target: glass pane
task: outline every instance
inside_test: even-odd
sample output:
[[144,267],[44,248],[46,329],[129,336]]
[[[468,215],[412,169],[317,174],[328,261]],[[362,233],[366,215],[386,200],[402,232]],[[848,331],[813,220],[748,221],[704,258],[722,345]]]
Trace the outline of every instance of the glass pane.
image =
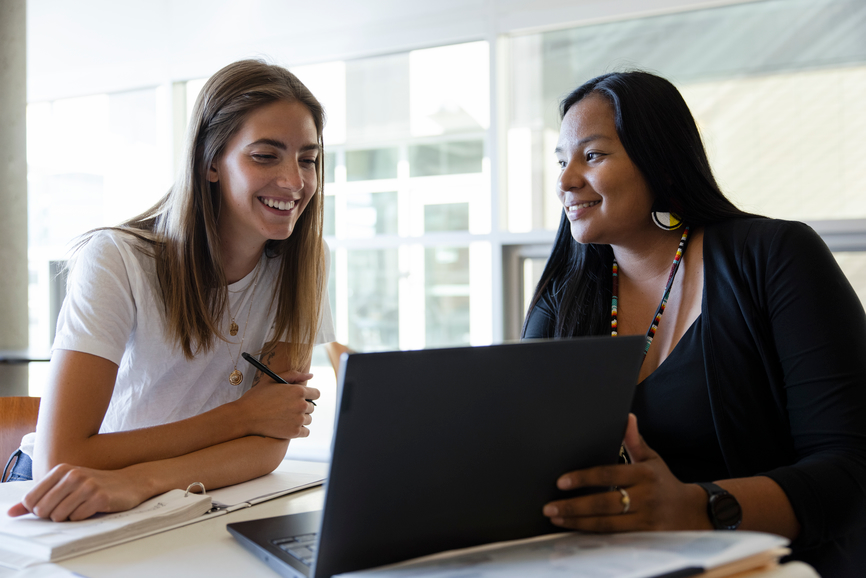
[[[336,330],[336,324],[339,317],[339,303],[337,299],[336,286],[337,288],[337,277],[336,273],[337,267],[337,261],[336,252],[334,249],[330,249],[330,264],[327,289],[330,302],[332,317],[334,321]],[[345,280],[341,279],[340,281],[345,283]]]
[[352,347],[362,351],[399,350],[398,280],[399,282],[398,252],[396,248],[376,250],[348,250],[348,277],[349,337],[348,342]]
[[346,102],[347,123],[346,142],[366,142],[399,139],[409,137],[409,52],[385,56],[355,60],[346,62],[346,94],[351,95]]
[[323,161],[324,163],[324,183],[335,183],[336,155],[336,154],[332,152],[325,152]]
[[465,247],[438,247],[425,249],[426,323],[426,347],[436,347],[466,345],[470,343],[470,322],[469,249]]
[[700,126],[716,176],[727,195],[744,209],[769,216],[805,220],[866,217],[866,162],[866,140],[866,118],[866,37],[855,23],[866,21],[866,4],[859,0],[773,0],[754,2],[514,37],[510,41],[508,156],[508,230],[556,229],[561,211],[553,196],[559,171],[553,153],[558,131],[558,104],[562,98],[581,83],[601,73],[629,68],[644,68],[668,78],[680,88]]
[[469,203],[450,203],[448,204],[433,204],[424,206],[424,218],[425,232],[454,231],[466,231],[469,227]]
[[346,200],[347,209],[345,222],[346,229],[345,236],[356,238],[372,237],[376,235],[397,234],[397,192],[380,192],[378,193],[356,193],[347,195]]
[[433,135],[484,130],[488,128],[490,112],[489,81],[489,52],[488,43],[483,41],[414,51],[410,54],[410,97],[411,131],[413,136]]
[[409,147],[410,177],[418,177],[454,174],[477,173],[482,172],[482,162],[484,154],[483,140],[475,141],[461,141],[433,144],[415,145]]
[[866,252],[836,252],[834,256],[865,307],[866,307]]
[[335,236],[335,197],[332,195],[324,195],[323,218],[323,234],[326,236]]
[[547,262],[547,258],[523,258],[522,277],[523,277],[522,288],[522,303],[523,307],[522,312],[524,316],[528,309],[545,266]]
[[399,158],[399,150],[395,148],[384,148],[380,149],[346,151],[346,168],[348,181],[355,181],[397,178],[397,165]]
[[160,109],[160,89],[145,89],[120,93],[98,95],[29,105],[27,112],[28,205],[28,228],[31,278],[30,293],[34,298],[31,310],[30,341],[34,348],[42,349],[49,345],[52,320],[49,315],[47,298],[51,281],[48,262],[65,258],[72,239],[94,228],[115,225],[144,211],[165,194],[172,182],[172,157],[164,152],[170,142],[170,116]]
[[323,140],[328,145],[344,143],[346,139],[346,94],[346,63],[341,61],[333,61],[325,63],[293,67],[291,70],[305,85],[319,101],[325,109],[327,117],[323,133]]

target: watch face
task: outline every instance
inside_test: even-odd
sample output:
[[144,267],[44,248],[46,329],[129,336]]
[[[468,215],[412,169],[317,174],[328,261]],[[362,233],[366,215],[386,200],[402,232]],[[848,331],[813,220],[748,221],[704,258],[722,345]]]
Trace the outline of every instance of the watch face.
[[715,528],[735,530],[740,524],[742,519],[742,511],[738,501],[730,494],[724,493],[710,496],[709,504]]

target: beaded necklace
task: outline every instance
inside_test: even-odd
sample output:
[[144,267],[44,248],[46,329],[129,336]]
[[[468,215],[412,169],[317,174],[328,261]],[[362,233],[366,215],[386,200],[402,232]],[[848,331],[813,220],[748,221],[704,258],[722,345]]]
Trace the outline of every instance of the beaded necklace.
[[[675,276],[686,248],[689,234],[689,227],[686,227],[683,233],[673,261],[666,287],[661,301],[656,311],[655,315],[646,335],[646,343],[644,351],[644,358],[645,358],[653,339],[665,309]],[[612,293],[611,316],[611,336],[617,336],[618,281],[618,265],[614,257],[612,267]]]

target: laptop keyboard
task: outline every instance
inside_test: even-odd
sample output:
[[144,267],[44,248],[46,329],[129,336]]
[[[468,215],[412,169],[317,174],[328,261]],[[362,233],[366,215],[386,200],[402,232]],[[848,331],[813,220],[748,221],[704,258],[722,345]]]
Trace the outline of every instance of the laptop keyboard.
[[271,543],[292,556],[308,567],[312,565],[316,550],[316,543],[317,533],[310,533],[301,535],[271,540]]

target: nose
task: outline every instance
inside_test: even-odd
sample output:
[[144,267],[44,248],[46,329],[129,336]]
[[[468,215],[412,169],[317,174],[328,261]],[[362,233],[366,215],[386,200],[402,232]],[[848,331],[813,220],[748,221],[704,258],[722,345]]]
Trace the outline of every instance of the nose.
[[557,194],[561,199],[566,192],[580,190],[585,184],[585,178],[578,162],[567,162],[564,168],[562,168],[558,181],[558,187]]
[[280,187],[295,192],[302,190],[304,185],[302,171],[297,161],[287,161],[281,164],[277,178],[275,183]]

